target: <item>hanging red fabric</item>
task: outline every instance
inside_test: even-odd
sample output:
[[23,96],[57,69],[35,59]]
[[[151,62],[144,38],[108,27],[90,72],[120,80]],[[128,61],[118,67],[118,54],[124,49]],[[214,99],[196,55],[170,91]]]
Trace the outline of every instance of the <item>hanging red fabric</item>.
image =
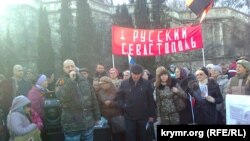
[[120,55],[141,56],[154,56],[171,54],[188,51],[195,50],[203,48],[202,31],[202,27],[199,23],[198,25],[192,25],[174,28],[162,29],[138,29],[128,28],[117,26],[112,26],[112,53],[116,55]]

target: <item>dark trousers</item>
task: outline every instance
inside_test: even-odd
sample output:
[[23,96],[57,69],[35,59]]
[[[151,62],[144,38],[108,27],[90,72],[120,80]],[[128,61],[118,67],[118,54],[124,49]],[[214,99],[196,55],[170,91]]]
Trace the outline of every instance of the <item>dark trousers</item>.
[[8,141],[10,136],[9,133],[8,129],[7,128],[5,123],[5,125],[1,124],[4,122],[0,119],[0,141]]
[[148,141],[147,139],[147,135],[146,128],[147,120],[135,120],[125,119],[126,129],[126,141]]
[[112,136],[112,141],[124,141],[124,132],[119,132],[121,133],[113,133]]
[[112,134],[112,141],[125,141],[125,132],[123,132],[113,133],[113,131],[111,123],[109,122],[110,131]]

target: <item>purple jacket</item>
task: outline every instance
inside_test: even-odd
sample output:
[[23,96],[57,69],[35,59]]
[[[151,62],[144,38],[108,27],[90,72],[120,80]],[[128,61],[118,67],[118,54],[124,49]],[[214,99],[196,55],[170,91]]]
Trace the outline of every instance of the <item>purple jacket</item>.
[[[10,111],[7,118],[7,126],[9,130],[11,135],[16,136],[21,136],[26,134],[32,131],[37,128],[36,124],[32,123],[31,122],[26,114],[26,113],[24,110],[24,106],[25,106],[30,103],[30,100],[24,96],[20,95],[22,96],[19,96],[15,97],[13,101],[11,106]],[[14,140],[11,138],[10,138],[10,141]]]

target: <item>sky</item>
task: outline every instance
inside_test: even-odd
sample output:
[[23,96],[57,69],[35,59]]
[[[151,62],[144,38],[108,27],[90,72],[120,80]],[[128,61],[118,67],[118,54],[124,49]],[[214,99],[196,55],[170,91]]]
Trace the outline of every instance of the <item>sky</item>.
[[[0,0],[0,15],[1,15],[5,14],[5,10],[8,5],[17,4],[28,3],[32,3],[35,1],[33,0]],[[118,4],[120,5],[124,3],[128,3],[130,1],[128,0],[113,0],[114,5],[118,5]]]
[[27,3],[31,3],[34,1],[32,0],[0,0],[0,4],[1,2],[0,7],[0,15],[4,13],[5,10],[8,5],[17,4]]
[[129,0],[113,0],[113,4],[116,5],[120,4],[118,5],[120,5],[124,3],[129,3]]

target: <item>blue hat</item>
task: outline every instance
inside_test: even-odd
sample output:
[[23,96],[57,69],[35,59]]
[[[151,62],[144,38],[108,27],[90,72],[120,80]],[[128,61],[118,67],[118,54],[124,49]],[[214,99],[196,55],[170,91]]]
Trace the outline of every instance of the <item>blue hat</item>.
[[37,80],[36,85],[41,85],[45,80],[46,82],[47,78],[44,74],[43,74],[39,75],[39,76]]

